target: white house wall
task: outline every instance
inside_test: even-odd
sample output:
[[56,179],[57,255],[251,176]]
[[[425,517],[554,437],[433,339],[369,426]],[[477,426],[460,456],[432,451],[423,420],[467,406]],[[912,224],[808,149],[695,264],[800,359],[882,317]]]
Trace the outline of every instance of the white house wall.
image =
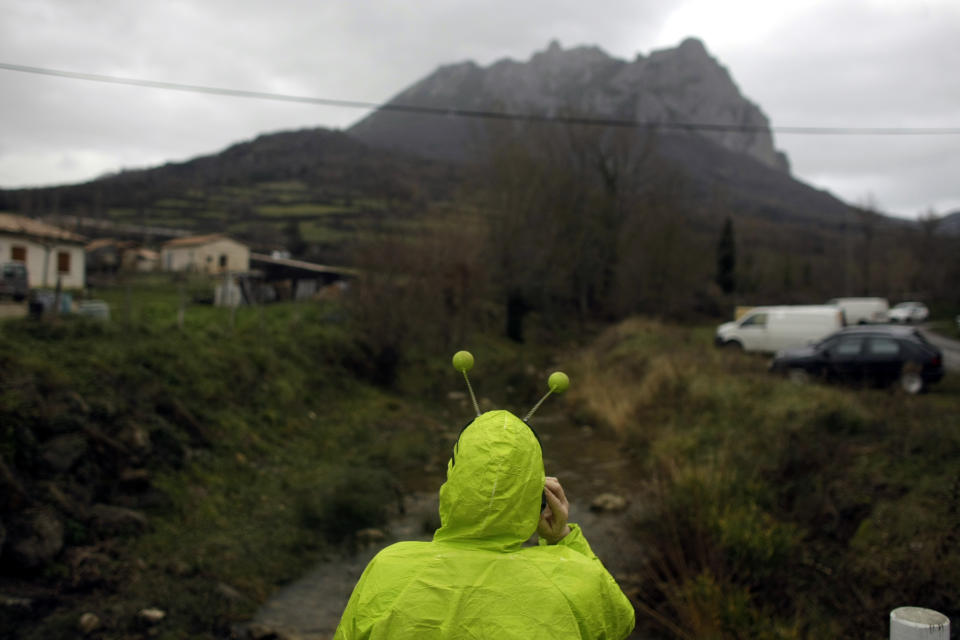
[[[82,289],[85,285],[85,252],[82,246],[55,242],[45,245],[30,239],[13,236],[0,236],[0,263],[12,261],[14,247],[24,247],[26,251],[25,265],[28,271],[28,280],[30,288],[41,287],[55,288],[59,276],[63,289]],[[69,270],[58,274],[58,255],[61,251],[69,254]]]
[[[245,272],[249,270],[249,248],[239,243],[225,239],[202,245],[165,247],[162,252],[161,266],[164,271],[184,271],[189,270],[205,273],[219,273],[224,271],[239,272]],[[221,266],[221,256],[225,256],[226,264]]]

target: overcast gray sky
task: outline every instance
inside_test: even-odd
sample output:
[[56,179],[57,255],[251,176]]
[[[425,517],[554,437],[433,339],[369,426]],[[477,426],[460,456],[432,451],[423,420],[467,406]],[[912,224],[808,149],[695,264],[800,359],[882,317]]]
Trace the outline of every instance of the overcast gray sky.
[[[595,44],[614,57],[629,60],[695,36],[728,69],[743,94],[765,111],[773,126],[960,128],[960,0],[434,0],[0,0],[0,63],[185,84],[376,103],[384,102],[440,65],[469,60],[486,65],[505,57],[524,61],[556,38],[564,48]],[[119,169],[147,167],[216,152],[262,133],[318,126],[343,129],[367,114],[362,110],[197,94],[35,75],[0,69],[0,188],[81,182]],[[941,214],[960,210],[960,135],[830,136],[775,133],[775,145],[788,154],[796,177],[856,205],[871,202],[883,211],[910,218],[931,210]]]

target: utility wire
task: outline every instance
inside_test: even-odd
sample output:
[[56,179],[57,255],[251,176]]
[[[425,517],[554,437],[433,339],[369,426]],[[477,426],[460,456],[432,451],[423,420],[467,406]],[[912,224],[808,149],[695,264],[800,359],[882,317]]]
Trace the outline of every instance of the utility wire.
[[0,62],[0,69],[25,73],[105,83],[244,98],[313,104],[329,106],[441,116],[452,116],[492,120],[647,129],[666,129],[687,131],[742,132],[773,132],[787,134],[824,135],[960,135],[960,127],[917,128],[891,127],[826,127],[804,126],[771,126],[732,124],[690,123],[663,121],[645,121],[625,119],[504,112],[385,103],[381,104],[369,102],[290,95],[204,86],[59,70]]

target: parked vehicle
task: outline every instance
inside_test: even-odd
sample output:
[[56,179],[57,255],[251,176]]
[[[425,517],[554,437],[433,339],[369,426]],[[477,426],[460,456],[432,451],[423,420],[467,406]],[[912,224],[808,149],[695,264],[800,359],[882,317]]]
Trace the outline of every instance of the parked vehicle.
[[17,262],[9,262],[3,264],[0,268],[0,298],[9,297],[16,301],[21,301],[25,299],[29,291],[28,276],[26,267],[23,263]]
[[842,314],[836,306],[818,305],[801,305],[797,306],[767,306],[755,307],[744,314],[740,319],[720,325],[717,329],[714,342],[718,346],[741,348],[746,351],[770,352],[802,346],[819,340],[842,327],[843,323]]
[[843,313],[846,325],[881,323],[888,323],[889,303],[885,298],[873,297],[847,297],[831,299],[827,304],[839,307]]
[[887,386],[897,382],[906,393],[917,394],[942,378],[944,373],[942,352],[927,341],[916,328],[892,325],[864,327],[848,327],[834,333],[815,345],[802,348],[777,352],[770,365],[771,371],[785,374],[794,381],[805,381],[813,377],[834,381],[875,386]]
[[915,301],[900,302],[892,308],[889,313],[889,320],[892,322],[913,323],[926,321],[929,316],[928,308],[923,303]]

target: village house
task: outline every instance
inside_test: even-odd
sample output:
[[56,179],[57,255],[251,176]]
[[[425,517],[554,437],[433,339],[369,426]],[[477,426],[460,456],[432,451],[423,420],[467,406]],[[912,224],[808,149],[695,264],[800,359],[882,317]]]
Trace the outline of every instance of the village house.
[[143,247],[139,247],[124,251],[122,257],[121,269],[125,271],[140,272],[151,272],[159,270],[160,261],[160,252]]
[[85,285],[85,255],[84,246],[86,239],[80,235],[24,216],[0,213],[0,263],[19,262],[27,267],[29,287],[54,287],[59,283],[64,289],[82,289]]
[[162,245],[160,263],[163,271],[189,271],[198,273],[217,274],[228,272],[248,272],[250,262],[250,248],[222,234],[207,235],[178,238],[167,242]]
[[85,246],[87,271],[91,274],[98,274],[102,273],[111,274],[116,273],[121,267],[121,263],[124,252],[133,246],[133,242],[121,241],[111,238],[99,238],[90,242]]
[[120,240],[113,238],[97,238],[86,245],[86,261],[88,274],[114,274],[120,271],[129,272],[150,272],[158,270],[160,261],[159,252],[140,246],[136,242]]

